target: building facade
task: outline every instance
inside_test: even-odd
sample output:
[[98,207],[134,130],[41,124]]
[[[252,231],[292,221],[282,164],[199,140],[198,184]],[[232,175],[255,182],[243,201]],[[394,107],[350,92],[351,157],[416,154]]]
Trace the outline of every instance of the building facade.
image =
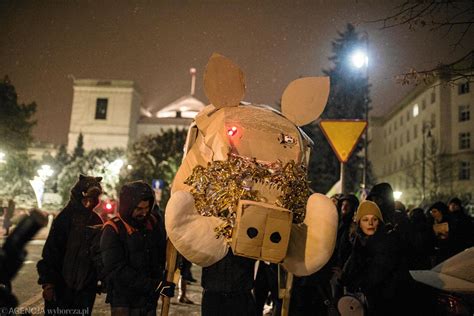
[[448,83],[439,79],[428,86],[418,86],[397,104],[393,108],[391,112],[382,117],[371,117],[369,127],[369,159],[378,182],[389,182],[396,191],[402,192],[400,200],[409,206],[417,206],[423,204],[428,204],[438,199],[444,199],[454,196],[461,196],[471,200],[474,196],[474,143],[472,139],[474,135],[474,121],[471,113],[474,108],[474,95],[471,84],[466,80],[459,80],[454,83]]
[[158,134],[167,129],[182,128],[187,128],[197,114],[205,105],[193,96],[194,90],[192,86],[190,95],[183,96],[160,110],[154,111],[144,108],[141,95],[134,81],[85,79],[74,80],[72,109],[70,125],[68,136],[68,152],[72,152],[77,144],[79,135],[83,134],[83,148],[87,151],[99,148],[126,148],[143,135],[152,134]]

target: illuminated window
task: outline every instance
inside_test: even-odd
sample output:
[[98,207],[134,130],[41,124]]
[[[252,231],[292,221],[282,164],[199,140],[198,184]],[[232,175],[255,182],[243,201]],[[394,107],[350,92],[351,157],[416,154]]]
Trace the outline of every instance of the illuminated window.
[[108,100],[107,98],[98,98],[96,101],[96,108],[95,119],[98,120],[105,120],[107,116],[107,112]]
[[417,117],[419,113],[419,108],[418,104],[415,104],[413,107],[413,117]]

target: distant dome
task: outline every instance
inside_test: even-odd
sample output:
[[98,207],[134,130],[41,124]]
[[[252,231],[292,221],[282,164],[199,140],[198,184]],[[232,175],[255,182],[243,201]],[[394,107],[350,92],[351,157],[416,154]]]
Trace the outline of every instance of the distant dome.
[[188,95],[180,98],[165,107],[157,112],[156,112],[155,116],[158,118],[189,118],[193,119],[206,105],[200,101],[192,96]]

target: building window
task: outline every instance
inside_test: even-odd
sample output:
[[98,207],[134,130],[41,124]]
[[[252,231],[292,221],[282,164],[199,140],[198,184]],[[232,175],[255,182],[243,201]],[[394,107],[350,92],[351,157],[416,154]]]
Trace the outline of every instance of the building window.
[[403,116],[400,116],[400,126],[403,126],[404,120],[403,121]]
[[417,126],[416,123],[413,127],[414,137],[415,140],[417,137],[418,129],[417,131]]
[[459,180],[470,180],[470,162],[468,161],[462,161],[460,162],[459,175]]
[[407,114],[407,123],[410,119],[410,111],[408,111]]
[[461,95],[461,94],[465,94],[469,93],[470,90],[469,83],[468,81],[463,83],[458,84],[458,94]]
[[431,94],[431,104],[433,104],[436,100],[436,94],[434,90]]
[[398,130],[397,129],[397,122],[395,119],[394,124],[394,131]]
[[400,147],[404,146],[403,145],[403,136],[401,133],[400,138]]
[[418,152],[416,148],[414,150],[414,156],[413,154],[414,158],[414,162],[418,160]]
[[107,98],[98,98],[96,101],[96,108],[95,119],[98,120],[105,120],[107,116],[107,112],[108,100]]
[[398,149],[397,148],[397,139],[395,136],[394,141],[394,150]]
[[409,143],[410,141],[410,132],[411,131],[407,130],[406,137],[406,142]]
[[425,110],[426,108],[426,101],[424,98],[422,101],[422,110]]
[[465,149],[470,149],[470,132],[465,132],[467,133],[459,133],[459,148],[460,150]]
[[459,108],[459,122],[468,121],[470,120],[470,105],[460,105]]
[[419,108],[418,104],[415,104],[413,107],[413,117],[417,117],[419,113]]

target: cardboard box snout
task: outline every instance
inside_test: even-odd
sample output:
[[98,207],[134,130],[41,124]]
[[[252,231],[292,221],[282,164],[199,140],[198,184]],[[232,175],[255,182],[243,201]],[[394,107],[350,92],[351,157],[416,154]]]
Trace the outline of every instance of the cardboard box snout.
[[288,246],[291,229],[293,215],[291,211],[270,204],[259,202],[245,200],[241,200],[238,206],[236,223],[233,229],[232,240],[231,246],[234,254],[274,263],[279,263],[285,258]]

